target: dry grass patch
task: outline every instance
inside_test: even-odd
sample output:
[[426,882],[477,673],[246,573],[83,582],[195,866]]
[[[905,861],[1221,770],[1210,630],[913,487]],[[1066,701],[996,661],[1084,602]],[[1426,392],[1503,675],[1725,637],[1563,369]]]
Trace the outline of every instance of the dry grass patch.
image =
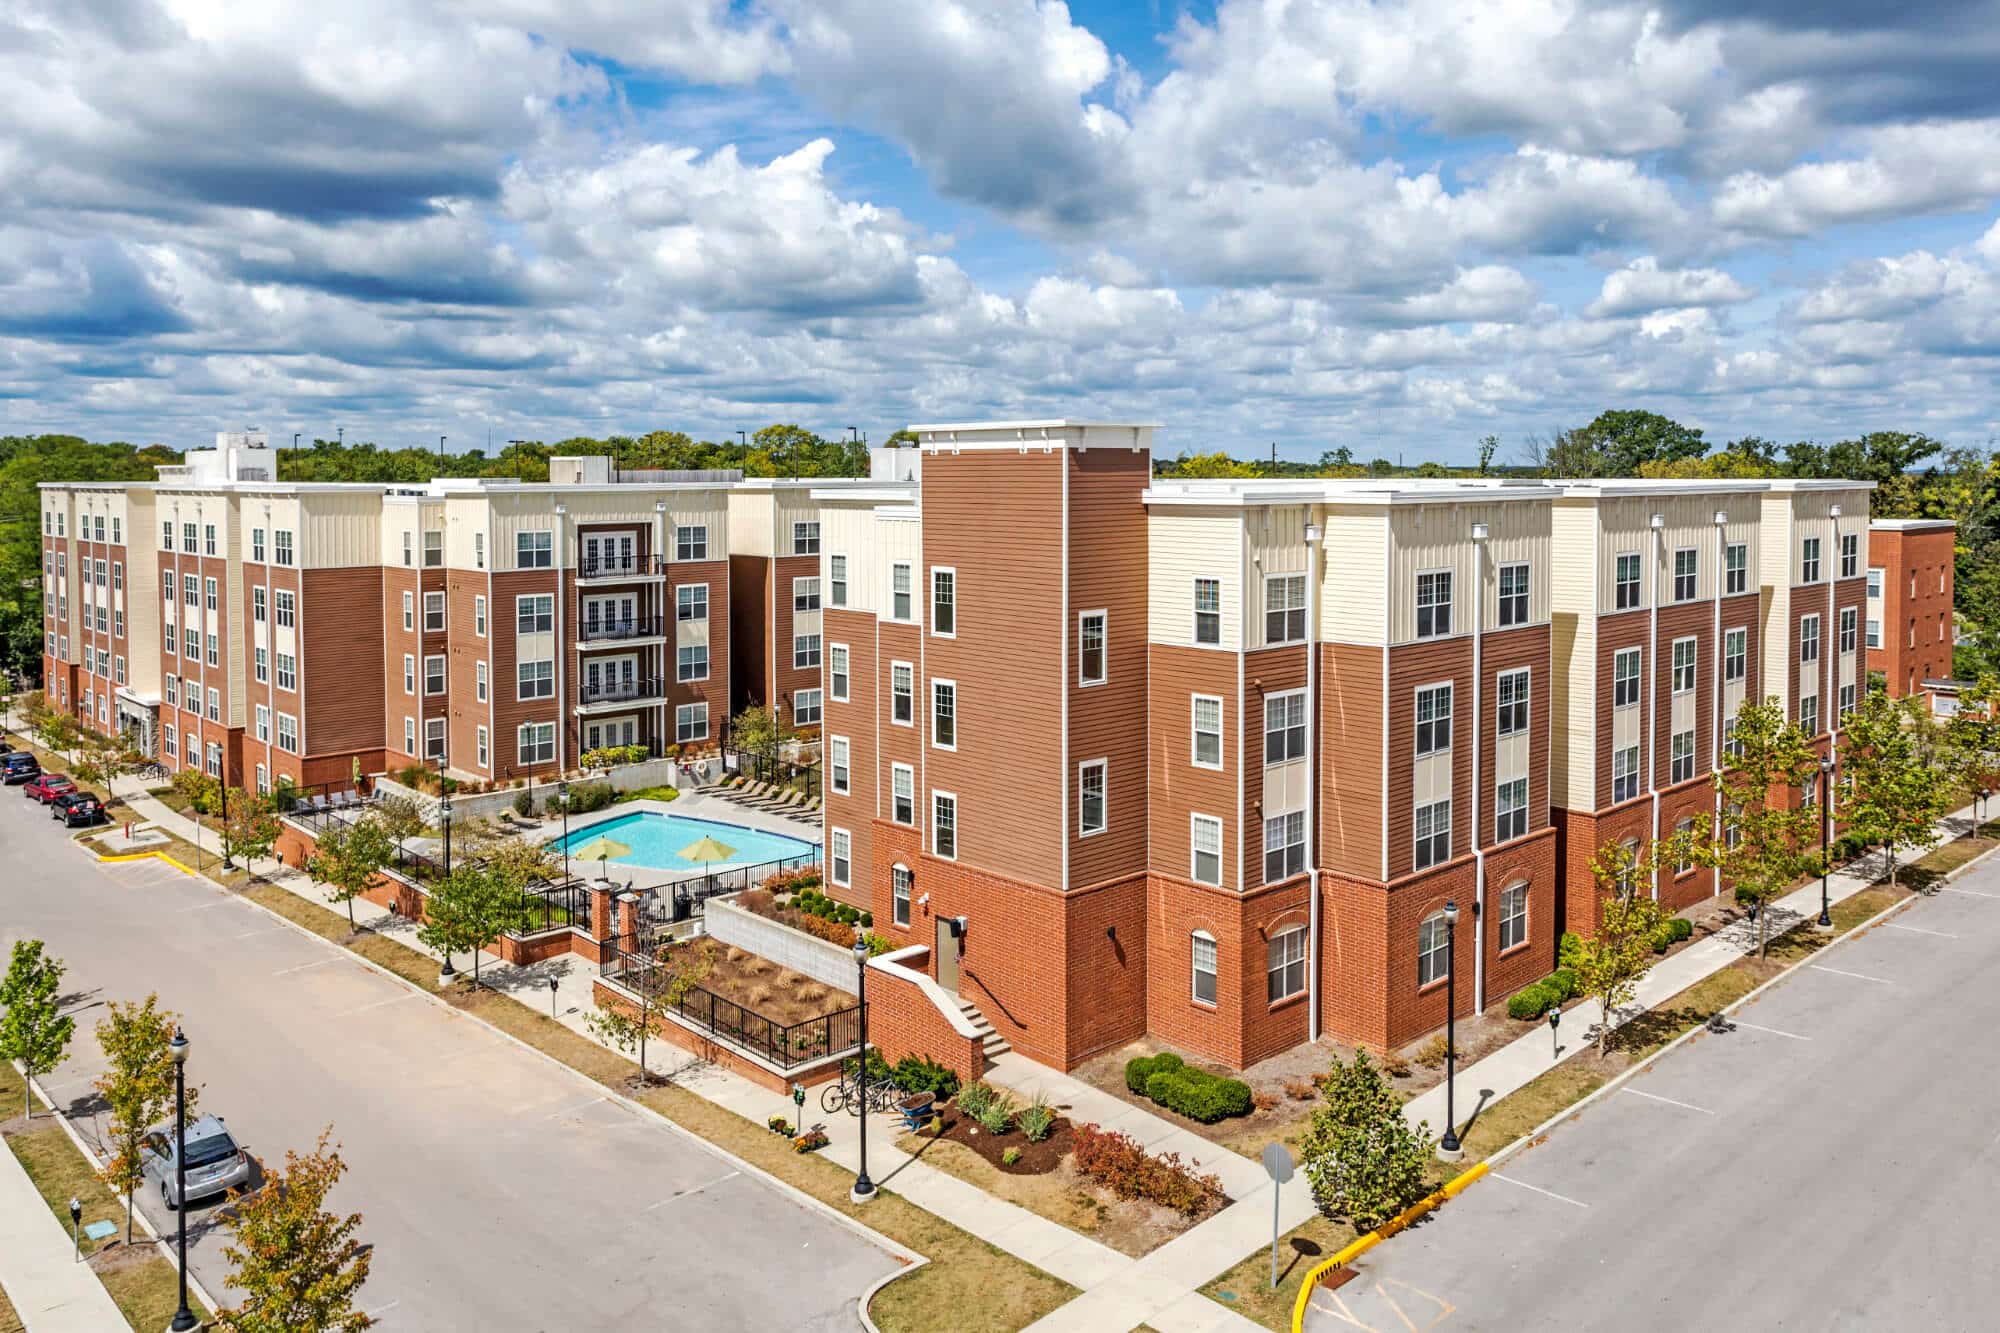
[[1292,1313],[1304,1276],[1326,1257],[1332,1255],[1356,1238],[1352,1226],[1316,1215],[1281,1238],[1279,1250],[1279,1284],[1274,1290],[1270,1285],[1270,1251],[1267,1244],[1198,1290],[1204,1295],[1265,1327],[1289,1332]]

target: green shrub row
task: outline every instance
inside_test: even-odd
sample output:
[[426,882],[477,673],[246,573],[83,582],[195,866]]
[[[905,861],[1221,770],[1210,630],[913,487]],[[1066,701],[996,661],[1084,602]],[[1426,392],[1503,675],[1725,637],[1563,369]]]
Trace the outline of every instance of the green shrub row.
[[1509,1016],[1517,1020],[1531,1021],[1540,1018],[1550,1009],[1575,996],[1578,992],[1577,974],[1571,966],[1563,966],[1546,977],[1515,993],[1508,1001]]
[[1691,938],[1693,927],[1689,921],[1678,917],[1673,917],[1663,920],[1651,936],[1651,944],[1655,954],[1663,954],[1675,943]]
[[[928,1057],[909,1055],[891,1066],[877,1049],[871,1046],[867,1053],[867,1079],[871,1084],[885,1078],[890,1079],[902,1092],[913,1093],[931,1092],[941,1104],[958,1095],[961,1080],[955,1071]],[[844,1062],[844,1072],[850,1079],[854,1075],[856,1063],[852,1057]]]
[[1243,1081],[1220,1077],[1187,1065],[1177,1054],[1165,1053],[1149,1057],[1136,1057],[1126,1064],[1125,1077],[1128,1089],[1186,1117],[1205,1123],[1250,1113],[1253,1103],[1251,1091]]
[[803,914],[847,925],[859,925],[865,928],[872,927],[872,913],[832,899],[815,888],[803,887],[791,904]]

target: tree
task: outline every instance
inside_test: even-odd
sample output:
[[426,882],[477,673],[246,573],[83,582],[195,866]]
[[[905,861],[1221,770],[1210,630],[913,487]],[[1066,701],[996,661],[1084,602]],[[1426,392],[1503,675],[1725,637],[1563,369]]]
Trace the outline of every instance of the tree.
[[1167,465],[1167,475],[1198,479],[1225,479],[1254,478],[1261,475],[1256,465],[1233,459],[1225,453],[1219,451],[1205,454],[1180,454]]
[[1692,829],[1660,843],[1610,843],[1600,848],[1590,866],[1597,890],[1600,916],[1596,931],[1579,938],[1568,965],[1576,972],[1578,994],[1599,1002],[1601,1019],[1596,1036],[1599,1056],[1607,1051],[1613,1013],[1634,1000],[1637,981],[1652,960],[1653,938],[1669,914],[1656,898],[1640,888],[1652,884],[1660,867],[1683,861],[1692,851],[1694,833]]
[[251,794],[238,787],[228,791],[225,811],[218,825],[218,833],[225,859],[239,856],[248,861],[269,855],[278,835],[279,826],[271,799],[267,796]]
[[409,797],[389,796],[377,801],[372,814],[383,831],[399,848],[406,840],[424,833],[428,826],[417,804]]
[[[94,1083],[108,1110],[110,1121],[107,1137],[108,1159],[98,1175],[107,1185],[127,1195],[126,1241],[132,1243],[132,1195],[140,1184],[145,1136],[154,1126],[173,1112],[175,1073],[169,1044],[178,1027],[178,1015],[158,1008],[156,993],[141,1003],[109,1002],[106,1017],[96,1026],[96,1036],[108,1065]],[[190,1117],[198,1099],[198,1088],[187,1088],[186,1102]]]
[[327,1195],[347,1169],[329,1128],[323,1131],[310,1155],[287,1150],[284,1168],[269,1174],[262,1189],[236,1200],[228,1217],[232,1240],[222,1252],[236,1266],[226,1284],[246,1294],[242,1305],[219,1313],[217,1327],[231,1333],[302,1333],[306,1330],[354,1333],[374,1326],[371,1317],[354,1309],[358,1293],[369,1277],[372,1254],[355,1236],[363,1220],[359,1212],[342,1216],[325,1208]]
[[1972,790],[1975,800],[1975,830],[1983,825],[1983,801],[2000,787],[2000,678],[1989,672],[1981,675],[1971,688],[1959,693],[1956,710],[1945,725],[1944,744],[1950,769]]
[[599,1011],[585,1018],[586,1028],[593,1036],[627,1055],[637,1054],[642,1084],[649,1078],[646,1060],[647,1037],[664,1029],[664,1010],[677,1007],[708,977],[717,960],[717,948],[712,940],[663,943],[652,956],[629,959],[620,977],[626,988],[638,994],[641,1003],[637,1015],[628,1012],[627,1003],[599,1001]]
[[38,940],[19,940],[14,944],[9,968],[0,983],[0,1059],[19,1060],[24,1070],[24,1116],[32,1118],[31,1086],[36,1076],[53,1070],[65,1059],[74,1028],[74,1018],[61,1012],[60,983],[66,969],[61,960],[43,954],[44,944]]
[[1345,1215],[1358,1230],[1371,1230],[1413,1203],[1424,1194],[1424,1177],[1433,1148],[1426,1121],[1413,1128],[1404,1117],[1398,1098],[1363,1049],[1345,1064],[1336,1055],[1301,1146],[1301,1164],[1320,1212],[1328,1216]]
[[751,753],[774,754],[783,737],[781,729],[771,710],[761,705],[750,705],[736,714],[730,723],[730,740],[735,749]]
[[[1772,697],[1761,704],[1746,702],[1738,709],[1722,769],[1714,778],[1724,809],[1723,840],[1707,850],[1706,858],[1734,885],[1737,901],[1759,907],[1784,894],[1817,866],[1818,810],[1801,805],[1787,806],[1773,800],[1776,793],[1798,793],[1817,778],[1818,759],[1803,731],[1787,720],[1782,706]],[[1758,911],[1760,958],[1768,951],[1769,913]]]
[[184,768],[175,772],[171,780],[171,785],[177,797],[186,803],[190,809],[199,814],[212,813],[216,807],[220,788],[218,781],[196,768]]
[[1842,779],[1835,812],[1850,837],[1865,846],[1887,849],[1892,887],[1898,883],[1898,846],[1927,849],[1939,840],[1936,824],[1948,807],[1948,777],[1934,766],[1937,727],[1919,698],[1892,699],[1885,693],[1869,693],[1844,722],[1845,737],[1838,756]]
[[425,900],[425,923],[418,929],[418,938],[425,946],[443,954],[470,951],[473,955],[475,988],[479,983],[480,953],[508,931],[521,929],[530,921],[521,881],[514,874],[480,865],[461,865],[437,883]]
[[334,820],[318,837],[314,853],[307,859],[306,870],[311,877],[329,887],[328,902],[346,904],[352,930],[358,930],[353,903],[374,881],[381,870],[393,861],[395,853],[394,843],[372,815],[349,826]]
[[82,782],[103,786],[109,799],[113,782],[118,778],[138,768],[144,761],[123,733],[112,736],[84,735],[80,751],[73,764],[74,773]]
[[65,755],[79,740],[79,727],[67,714],[51,711],[41,717],[35,727],[38,738],[45,749]]
[[1487,434],[1481,438],[1478,444],[1478,472],[1480,476],[1488,475],[1492,460],[1499,448],[1499,437],[1494,434]]

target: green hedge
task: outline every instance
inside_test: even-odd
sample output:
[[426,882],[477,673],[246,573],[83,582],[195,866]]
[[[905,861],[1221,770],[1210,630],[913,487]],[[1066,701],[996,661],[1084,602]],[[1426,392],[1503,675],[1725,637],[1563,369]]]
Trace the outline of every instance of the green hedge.
[[1675,943],[1691,938],[1693,928],[1691,923],[1682,918],[1674,917],[1663,921],[1653,934],[1650,941],[1655,954],[1663,954]]
[[1171,1053],[1163,1053],[1159,1055],[1136,1057],[1128,1062],[1124,1073],[1128,1090],[1142,1095],[1146,1093],[1148,1080],[1153,1073],[1180,1069],[1184,1067],[1183,1058]]
[[1177,1055],[1165,1053],[1150,1057],[1138,1057],[1126,1063],[1125,1078],[1129,1090],[1144,1095],[1157,1104],[1202,1123],[1212,1123],[1221,1119],[1250,1113],[1253,1102],[1251,1091],[1241,1080],[1220,1077],[1189,1066]]
[[1572,967],[1566,966],[1513,994],[1508,1001],[1509,1016],[1517,1020],[1530,1021],[1540,1018],[1551,1008],[1575,996],[1579,992],[1576,974]]

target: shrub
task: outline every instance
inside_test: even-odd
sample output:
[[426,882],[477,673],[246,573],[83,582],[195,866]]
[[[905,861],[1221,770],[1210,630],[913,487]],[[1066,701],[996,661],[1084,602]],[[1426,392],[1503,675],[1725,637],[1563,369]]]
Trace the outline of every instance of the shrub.
[[1052,1131],[1056,1117],[1054,1109],[1043,1094],[1038,1093],[1015,1115],[1016,1122],[1029,1142],[1043,1142]]
[[1006,1166],[1013,1166],[1020,1161],[1023,1152],[1017,1147],[1009,1147],[1002,1153],[1001,1163]]
[[859,919],[859,924],[866,928],[872,928],[873,920],[871,911],[861,911]]
[[1325,1102],[1315,1110],[1301,1146],[1301,1168],[1308,1180],[1316,1205],[1328,1216],[1343,1214],[1359,1229],[1372,1229],[1422,1197],[1432,1149],[1427,1124],[1412,1128],[1402,1114],[1400,1100],[1362,1050],[1349,1064],[1334,1061],[1324,1088]]
[[1580,992],[1580,981],[1574,966],[1561,966],[1543,982],[1561,990],[1557,1000],[1566,1000],[1576,997]]
[[892,951],[897,947],[894,941],[870,931],[865,934],[863,938],[871,956],[877,956]]
[[1256,1092],[1253,1096],[1253,1103],[1258,1110],[1263,1111],[1275,1108],[1283,1100],[1279,1094],[1270,1092]]
[[940,1101],[947,1101],[958,1093],[960,1080],[956,1072],[932,1059],[912,1054],[905,1057],[895,1065],[891,1075],[899,1088],[908,1093],[930,1092]]
[[1184,1064],[1182,1058],[1172,1053],[1162,1053],[1157,1055],[1136,1057],[1126,1063],[1125,1078],[1129,1091],[1145,1095],[1147,1082],[1153,1073],[1181,1069]]
[[1012,1098],[1005,1093],[996,1091],[995,1096],[975,1118],[987,1132],[997,1136],[1007,1133],[1013,1126],[1016,1108]]
[[1213,1174],[1196,1175],[1184,1165],[1177,1154],[1149,1155],[1137,1141],[1128,1136],[1090,1124],[1076,1126],[1072,1161],[1078,1171],[1123,1198],[1148,1200],[1193,1217],[1224,1196],[1220,1182]]
[[[1391,1078],[1401,1078],[1410,1076],[1411,1070],[1409,1062],[1398,1052],[1390,1050],[1382,1052],[1379,1063],[1382,1073]],[[1323,1087],[1324,1079],[1316,1080]]]
[[988,1084],[982,1081],[974,1083],[962,1089],[957,1096],[958,1106],[968,1115],[977,1120],[981,1119],[983,1113],[992,1103],[996,1096],[995,1090]]
[[1523,988],[1508,999],[1508,1013],[1511,1018],[1521,1021],[1531,1021],[1539,1018],[1554,1004],[1559,1003],[1558,997],[1552,993],[1553,989],[1546,979]]
[[1157,1104],[1202,1123],[1212,1123],[1224,1118],[1249,1114],[1253,1104],[1250,1088],[1240,1080],[1221,1078],[1198,1069],[1184,1066],[1176,1069],[1155,1072],[1147,1080],[1145,1094]]
[[844,948],[851,948],[854,942],[855,934],[853,927],[827,918],[806,914],[795,923],[808,933]]
[[1673,944],[1691,937],[1693,928],[1691,923],[1679,917],[1673,917],[1664,919],[1650,936],[1650,944],[1656,954],[1664,954]]
[[1559,941],[1558,958],[1559,968],[1574,968],[1579,958],[1582,945],[1580,937],[1573,932],[1565,932],[1561,936]]
[[1417,1062],[1427,1067],[1437,1067],[1445,1061],[1448,1053],[1448,1044],[1444,1033],[1436,1033],[1419,1050],[1416,1057]]
[[1295,1100],[1310,1100],[1317,1094],[1318,1090],[1314,1084],[1308,1080],[1292,1080],[1285,1083],[1284,1088],[1286,1095]]

